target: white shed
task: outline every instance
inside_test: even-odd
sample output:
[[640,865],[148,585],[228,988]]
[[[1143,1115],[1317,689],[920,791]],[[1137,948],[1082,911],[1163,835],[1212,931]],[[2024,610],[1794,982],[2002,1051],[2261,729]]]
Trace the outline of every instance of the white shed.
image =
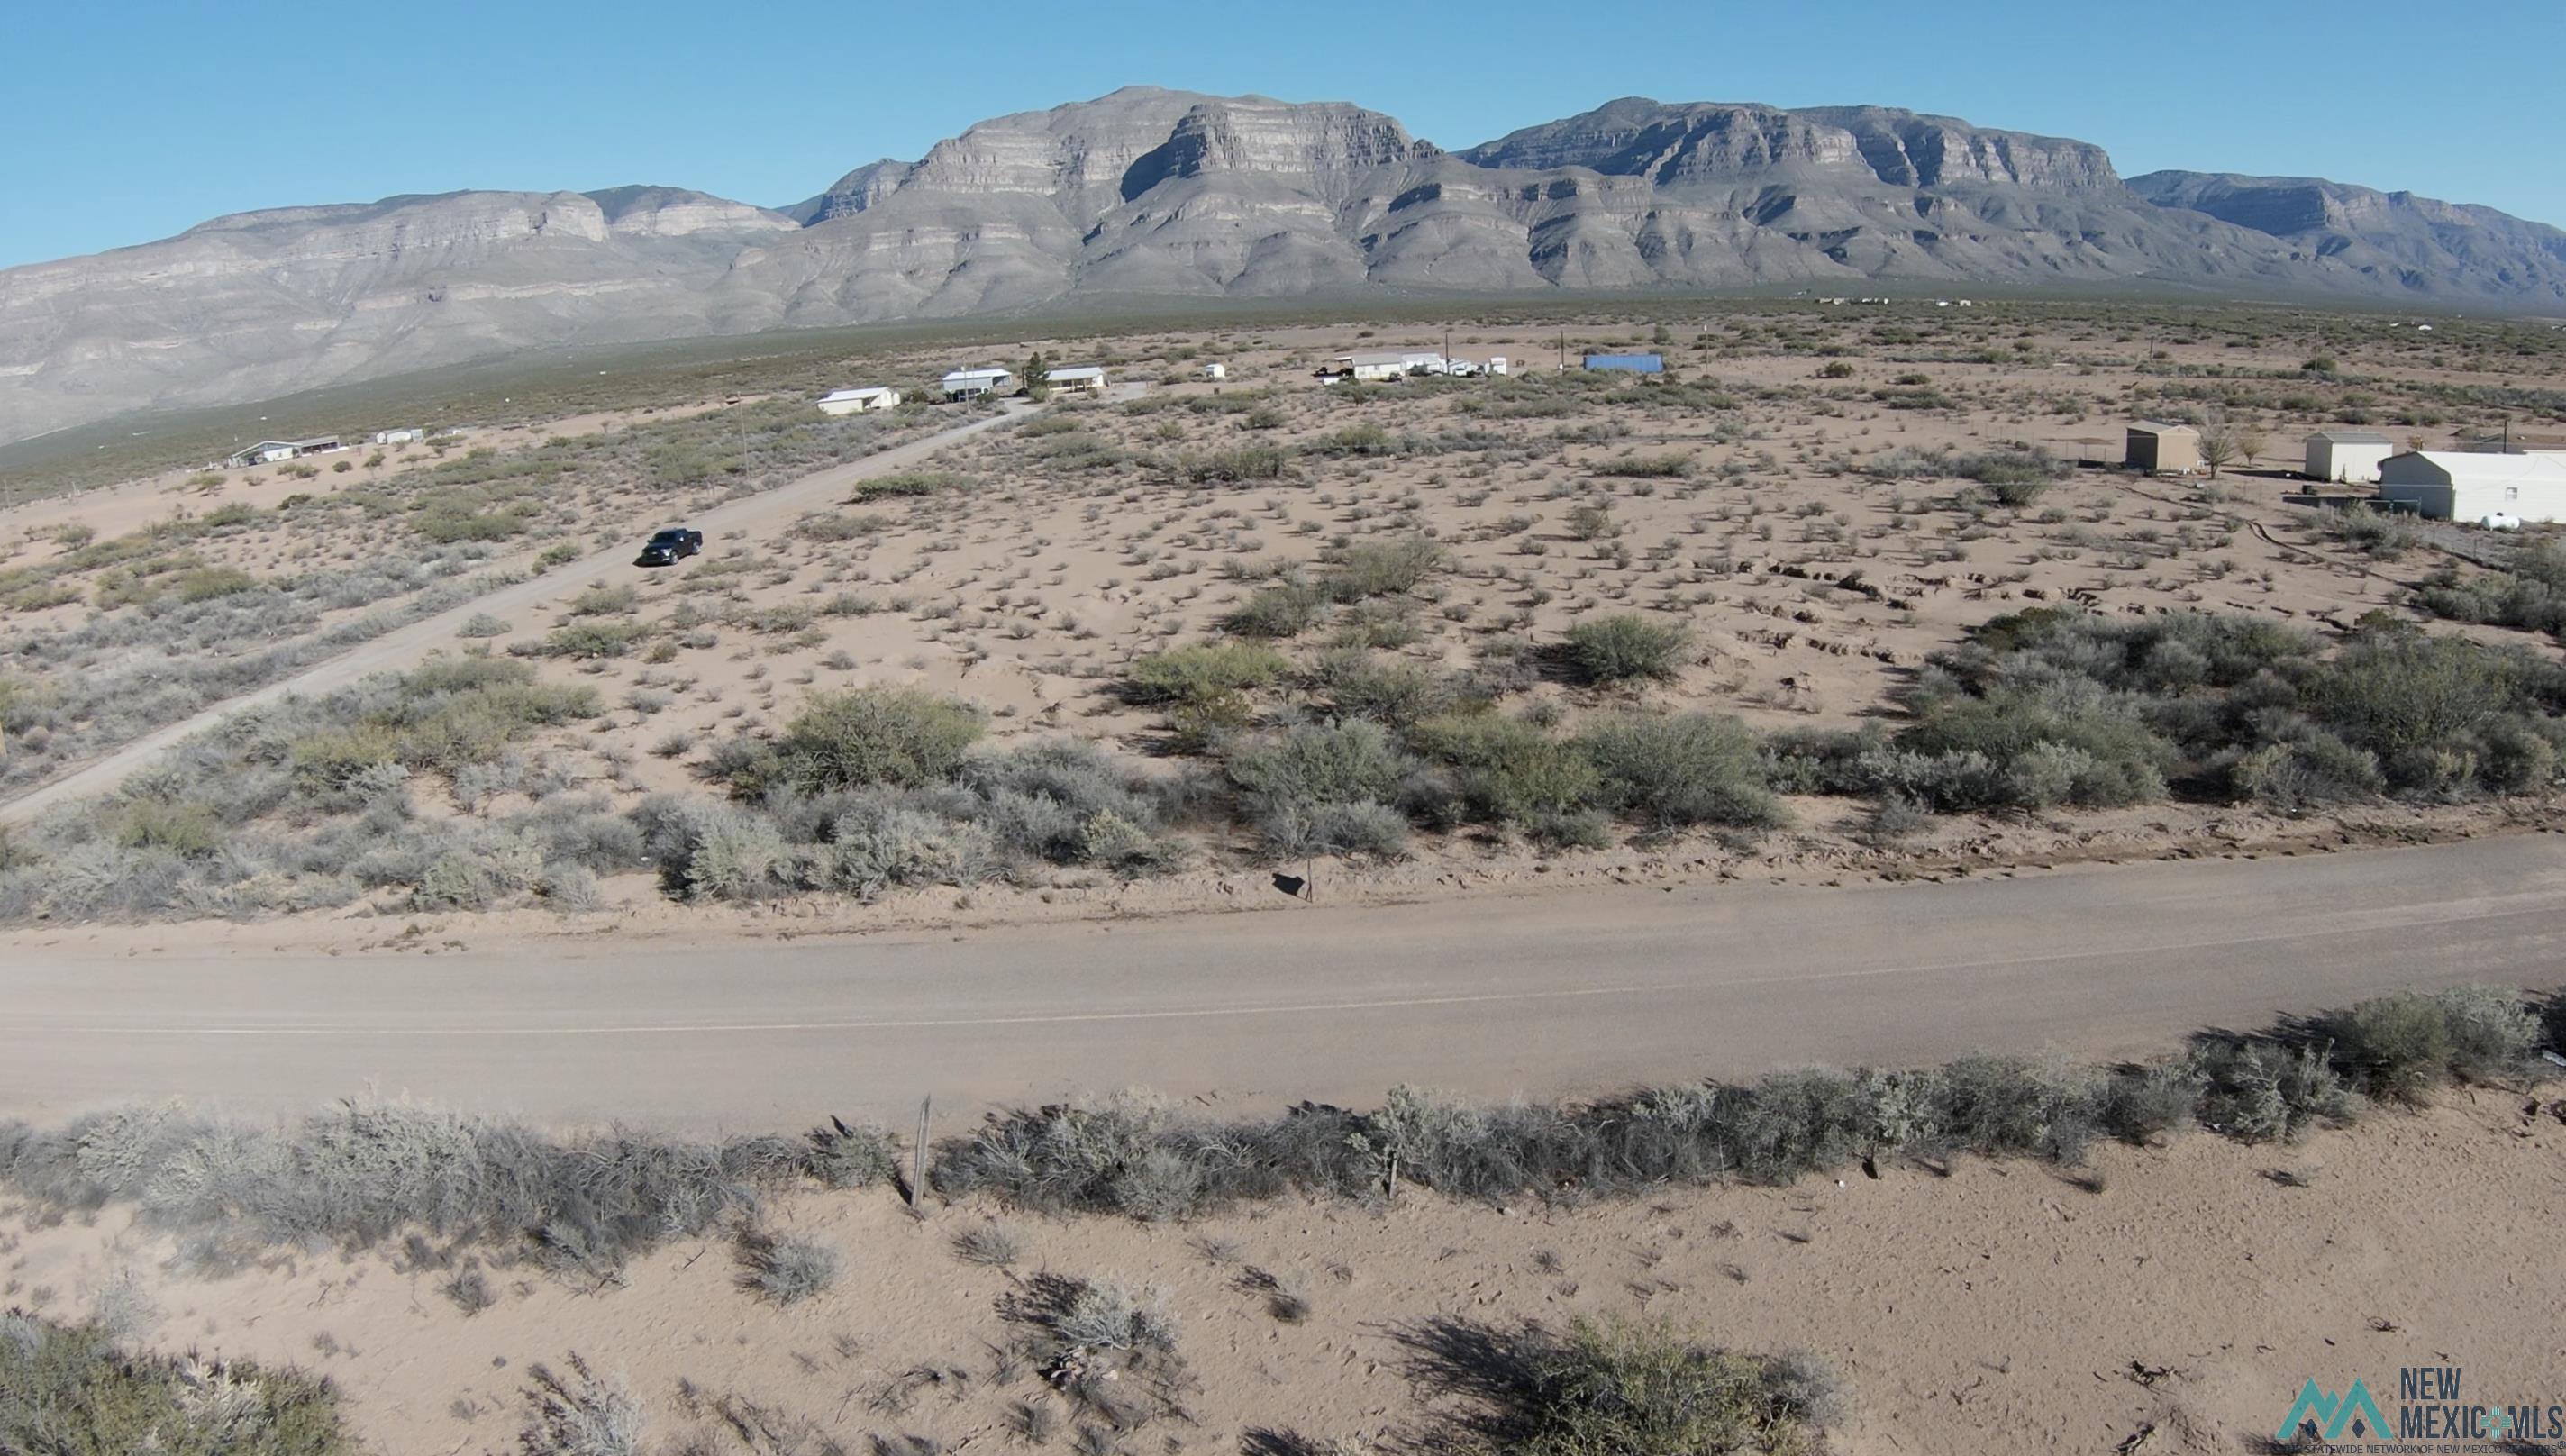
[[897,389],[886,386],[862,386],[832,391],[818,400],[818,406],[824,414],[839,415],[890,409],[898,406],[902,397]]
[[1224,380],[1227,376],[1225,364],[1214,362],[1201,364],[1200,375],[1204,380],[1217,381]]
[[2395,446],[2383,432],[2357,429],[2333,429],[2310,434],[2305,441],[2304,476],[2311,480],[2339,483],[2378,483],[2380,464],[2395,452]]
[[2391,455],[2379,467],[2379,497],[2385,501],[2408,505],[2427,518],[2476,523],[2501,516],[2531,523],[2566,521],[2566,452],[2537,452],[2522,454],[2419,451]]
[[1055,391],[1102,393],[1107,383],[1104,368],[1094,365],[1077,365],[1051,369],[1047,373],[1047,383]]
[[985,367],[953,370],[942,376],[941,386],[947,400],[981,397],[1000,390],[1014,377],[1011,371],[1002,367]]

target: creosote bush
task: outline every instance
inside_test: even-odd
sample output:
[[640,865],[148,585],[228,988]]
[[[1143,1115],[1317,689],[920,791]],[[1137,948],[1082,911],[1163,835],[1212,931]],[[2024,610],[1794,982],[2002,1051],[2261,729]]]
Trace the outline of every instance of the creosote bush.
[[130,1353],[121,1348],[112,1332],[91,1324],[67,1325],[14,1309],[0,1315],[0,1452],[47,1456],[125,1456],[140,1452],[164,1452],[174,1456],[355,1456],[361,1448],[343,1420],[336,1391],[326,1379],[263,1369],[253,1363]]
[[965,754],[986,729],[986,717],[977,707],[916,689],[869,687],[813,694],[770,748],[724,760],[723,773],[741,797],[754,797],[780,787],[806,794],[822,794],[876,786],[913,787],[947,780],[960,768]]
[[1702,1345],[1664,1323],[1579,1320],[1558,1336],[1524,1335],[1517,1382],[1505,1392],[1518,1435],[1511,1448],[1533,1456],[1721,1456],[1725,1453],[1805,1453],[1817,1450],[1813,1427],[1822,1423],[1822,1411],[1840,1414],[1846,1403],[1840,1380],[1813,1356],[1768,1360]]
[[1666,680],[1676,675],[1690,636],[1683,627],[1651,622],[1635,614],[1625,613],[1580,621],[1569,626],[1562,647],[1563,659],[1579,680],[1596,685],[1612,685],[1639,680]]

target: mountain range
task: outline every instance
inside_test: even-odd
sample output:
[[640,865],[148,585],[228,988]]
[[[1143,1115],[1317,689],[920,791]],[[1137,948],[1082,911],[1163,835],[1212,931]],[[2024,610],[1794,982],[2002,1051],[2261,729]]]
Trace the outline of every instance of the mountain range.
[[800,203],[769,209],[670,186],[587,192],[474,191],[231,214],[154,243],[0,271],[0,442],[141,408],[235,402],[537,348],[1020,311],[1081,300],[1447,291],[1472,294],[1788,287],[1840,293],[1869,280],[2184,289],[2211,295],[2328,298],[2540,312],[2566,307],[2566,232],[2492,210],[2322,180],[2166,171],[2123,179],[2100,146],[1889,109],[1663,103],[1631,98],[1453,152],[1414,137],[1393,117],[1342,103],[1301,104],[1136,88],[1088,102],[983,121],[910,161],[875,160]]

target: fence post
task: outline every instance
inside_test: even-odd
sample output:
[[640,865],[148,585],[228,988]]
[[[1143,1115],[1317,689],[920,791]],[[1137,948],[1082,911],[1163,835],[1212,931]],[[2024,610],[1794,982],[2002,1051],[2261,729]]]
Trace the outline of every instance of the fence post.
[[921,1099],[913,1156],[913,1173],[909,1194],[909,1206],[913,1215],[921,1214],[927,1174],[928,1129],[931,1106],[931,1095]]

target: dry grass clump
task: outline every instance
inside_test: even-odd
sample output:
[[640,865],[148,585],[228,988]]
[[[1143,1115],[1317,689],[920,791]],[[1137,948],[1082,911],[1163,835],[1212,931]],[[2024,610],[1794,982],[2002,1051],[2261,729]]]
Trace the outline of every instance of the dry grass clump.
[[844,1270],[844,1257],[837,1248],[810,1237],[770,1234],[744,1227],[738,1240],[739,1287],[774,1305],[790,1307],[827,1292],[836,1285]]

